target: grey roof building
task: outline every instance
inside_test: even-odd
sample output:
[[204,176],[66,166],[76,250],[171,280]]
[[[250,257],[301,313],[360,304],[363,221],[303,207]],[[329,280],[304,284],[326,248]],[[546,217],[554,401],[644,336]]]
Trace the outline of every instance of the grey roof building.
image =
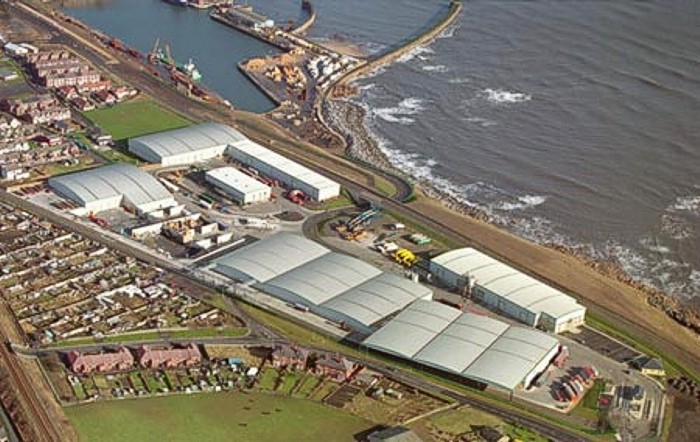
[[144,160],[153,163],[160,163],[165,166],[170,166],[188,164],[204,161],[223,155],[228,146],[247,139],[244,135],[227,125],[216,123],[205,123],[129,139],[129,150]]
[[254,285],[262,291],[290,303],[304,305],[319,315],[340,323],[344,323],[354,329],[368,333],[372,331],[371,326],[402,309],[416,299],[432,299],[432,290],[424,286],[394,274],[382,272],[371,265],[355,258],[330,251],[317,243],[299,236],[287,233],[280,233],[223,256],[214,261],[213,270],[238,281]]
[[176,205],[174,198],[162,184],[153,176],[132,165],[117,163],[49,179],[48,184],[57,193],[72,201],[82,208],[85,213],[102,211],[117,208],[122,204],[126,204],[141,212],[149,212]]
[[435,302],[421,300],[413,303],[364,341],[365,346],[480,382],[511,390],[520,385],[528,385],[544,369],[559,350],[558,340],[546,334],[535,330],[510,325],[495,319],[466,312]]
[[538,326],[556,333],[564,332],[584,323],[586,309],[570,296],[520,271],[473,248],[461,248],[444,253],[432,259],[430,263],[430,270],[438,278],[451,287],[461,290],[466,286],[472,286],[472,296],[485,305],[533,327]]

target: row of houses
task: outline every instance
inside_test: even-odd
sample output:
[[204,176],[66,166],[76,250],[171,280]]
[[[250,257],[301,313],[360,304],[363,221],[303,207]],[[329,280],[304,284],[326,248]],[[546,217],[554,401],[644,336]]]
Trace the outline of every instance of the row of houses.
[[38,84],[50,88],[56,88],[66,86],[80,86],[100,82],[102,79],[100,73],[95,70],[88,64],[75,56],[67,50],[41,52],[34,54],[30,54],[25,57],[25,61],[29,72]]
[[134,367],[135,361],[142,368],[172,368],[180,366],[193,366],[201,363],[202,355],[197,345],[191,343],[185,347],[153,348],[144,345],[137,348],[134,354],[128,347],[121,347],[113,352],[102,352],[95,354],[89,354],[71,350],[67,355],[67,363],[72,372],[79,374],[97,373],[128,370]]
[[278,345],[274,349],[271,355],[271,359],[273,367],[291,370],[310,370],[315,374],[337,382],[344,382],[360,369],[358,365],[350,361],[341,355],[325,353],[315,353],[304,348],[292,345]]
[[72,119],[70,109],[66,107],[55,97],[50,94],[42,94],[29,97],[17,99],[13,99],[7,98],[0,100],[0,110],[9,113],[18,118],[31,124],[44,124]]

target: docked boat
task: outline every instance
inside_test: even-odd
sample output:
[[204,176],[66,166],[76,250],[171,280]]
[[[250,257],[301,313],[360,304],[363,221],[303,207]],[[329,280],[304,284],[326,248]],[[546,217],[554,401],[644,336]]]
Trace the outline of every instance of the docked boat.
[[202,78],[201,74],[196,67],[196,66],[192,60],[193,59],[189,59],[187,63],[178,66],[177,69],[186,75],[194,81],[200,81]]
[[188,0],[163,0],[164,2],[175,5],[182,6],[187,6],[188,4]]

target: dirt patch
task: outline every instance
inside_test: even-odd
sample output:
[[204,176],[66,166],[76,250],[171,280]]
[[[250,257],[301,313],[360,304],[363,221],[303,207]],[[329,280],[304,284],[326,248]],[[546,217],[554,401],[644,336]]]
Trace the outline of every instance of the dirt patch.
[[305,218],[303,214],[299,212],[293,211],[285,211],[275,215],[273,215],[277,218],[283,221],[297,222],[302,220]]
[[693,397],[681,394],[673,394],[673,411],[671,429],[668,442],[684,442],[697,440],[698,434],[698,428],[700,428],[700,405],[697,400]]

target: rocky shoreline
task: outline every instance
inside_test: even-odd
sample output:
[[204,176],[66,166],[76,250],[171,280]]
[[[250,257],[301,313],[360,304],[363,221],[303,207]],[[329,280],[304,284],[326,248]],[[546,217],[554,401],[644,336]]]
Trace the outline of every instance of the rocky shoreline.
[[[344,137],[347,145],[347,155],[386,170],[395,170],[366,123],[366,110],[359,105],[343,99],[334,100],[328,99],[323,102],[323,111],[326,121],[333,129]],[[646,303],[662,311],[674,321],[700,335],[700,310],[656,289],[635,280],[623,271],[619,265],[613,262],[598,261],[586,256],[583,252],[561,244],[547,243],[544,246],[578,259],[589,267],[606,276],[612,278],[633,288],[645,299]],[[453,197],[438,190],[428,182],[417,182],[416,186],[428,197],[439,201],[448,209],[484,222],[491,222],[490,217],[483,211],[467,205]]]

